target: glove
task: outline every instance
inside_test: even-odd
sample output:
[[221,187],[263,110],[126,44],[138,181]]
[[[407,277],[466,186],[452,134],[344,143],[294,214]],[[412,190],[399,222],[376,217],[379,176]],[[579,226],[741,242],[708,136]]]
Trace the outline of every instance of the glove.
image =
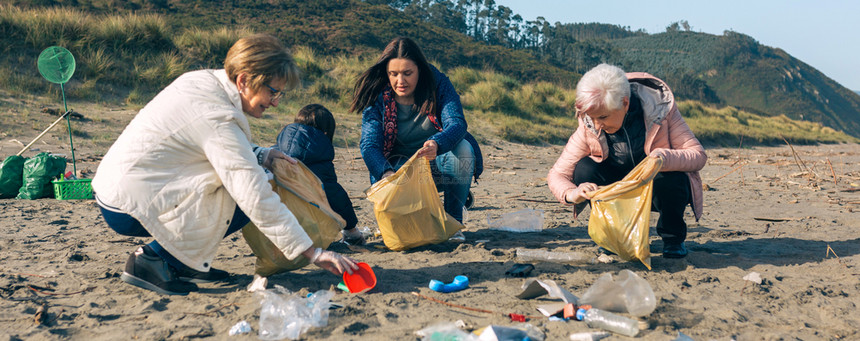
[[258,164],[262,165],[265,168],[271,170],[272,165],[275,159],[282,159],[286,160],[292,164],[296,164],[297,162],[295,159],[285,154],[279,150],[274,148],[255,147],[254,152],[257,157]]
[[339,276],[346,272],[352,275],[352,271],[359,268],[358,267],[355,260],[337,253],[319,248],[315,248],[314,252],[309,261],[314,264],[331,272]]
[[578,204],[590,198],[590,192],[596,191],[599,187],[595,184],[591,183],[582,183],[576,188],[569,192],[565,194],[565,198],[564,198],[567,203],[571,203]]
[[655,158],[660,158],[664,160],[665,162],[668,150],[663,148],[659,148],[652,151],[649,156]]

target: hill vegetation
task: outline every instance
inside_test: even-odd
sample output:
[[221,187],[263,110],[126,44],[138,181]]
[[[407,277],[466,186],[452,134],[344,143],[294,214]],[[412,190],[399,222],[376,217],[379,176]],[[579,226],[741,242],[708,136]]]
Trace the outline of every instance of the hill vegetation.
[[544,62],[581,74],[602,61],[622,66],[626,70],[648,72],[668,81],[680,98],[698,100],[712,104],[727,104],[768,116],[785,115],[790,118],[816,122],[860,137],[860,96],[840,85],[817,70],[778,49],[761,45],[750,36],[728,30],[721,36],[694,32],[687,21],[671,23],[665,33],[649,34],[641,30],[633,32],[629,27],[592,23],[549,23],[542,16],[528,22],[505,6],[497,6],[493,0],[419,0],[367,0],[387,4],[440,26],[455,30],[487,43],[528,51]]
[[[48,46],[61,45],[70,49],[77,58],[78,70],[66,88],[69,99],[117,105],[141,106],[181,73],[194,69],[219,67],[229,47],[237,39],[252,32],[272,33],[293,44],[295,57],[304,75],[303,87],[290,93],[282,106],[268,112],[264,120],[251,120],[261,144],[272,141],[282,126],[291,121],[298,108],[309,103],[323,103],[336,113],[340,128],[335,143],[342,146],[355,146],[359,137],[360,115],[345,113],[357,75],[369,66],[387,40],[397,33],[417,37],[429,58],[448,74],[461,96],[472,132],[484,140],[498,138],[532,144],[563,144],[577,125],[572,110],[575,97],[571,82],[578,74],[536,60],[529,52],[482,44],[454,31],[424,23],[414,26],[414,20],[387,6],[348,1],[303,2],[297,1],[250,2],[238,7],[204,1],[159,6],[159,2],[109,2],[127,10],[107,10],[106,4],[77,0],[77,7],[35,6],[31,3],[0,6],[0,40],[5,48],[0,60],[0,88],[10,94],[59,96],[58,88],[40,78],[34,62],[40,51]],[[858,142],[855,138],[811,122],[802,122],[783,116],[769,117],[731,107],[718,108],[700,101],[684,101],[680,106],[690,125],[705,144],[731,146],[755,143],[768,144],[783,143],[783,137],[794,143],[832,142]],[[621,39],[638,39],[644,34],[618,28],[600,34]],[[570,34],[580,36],[587,34],[571,26]],[[255,18],[258,13],[272,13],[264,18]],[[150,6],[150,11],[134,11]],[[398,30],[382,30],[390,25]]]

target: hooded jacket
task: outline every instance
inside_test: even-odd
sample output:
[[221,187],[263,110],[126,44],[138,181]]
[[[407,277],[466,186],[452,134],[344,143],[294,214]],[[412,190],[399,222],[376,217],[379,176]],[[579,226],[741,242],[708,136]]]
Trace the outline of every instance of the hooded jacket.
[[183,74],[163,90],[136,115],[105,155],[92,182],[93,190],[101,201],[132,216],[172,255],[187,266],[199,271],[208,271],[237,205],[260,230],[291,260],[312,246],[312,242],[293,215],[273,191],[266,174],[252,151],[251,134],[236,85],[229,80],[224,70],[200,70]]
[[[677,171],[685,172],[690,180],[692,199],[691,204],[696,220],[700,219],[703,209],[703,195],[702,182],[699,172],[706,164],[707,158],[704,149],[680,114],[671,90],[665,82],[647,73],[627,73],[627,79],[640,97],[646,126],[645,154],[649,156],[653,150],[665,149],[662,172]],[[580,114],[578,127],[569,139],[560,156],[547,175],[548,186],[556,198],[564,204],[569,204],[565,199],[567,193],[578,188],[572,181],[574,169],[579,160],[587,156],[599,163],[605,160],[609,154],[605,132],[597,130],[589,116]],[[577,215],[585,205],[578,205],[576,211]]]

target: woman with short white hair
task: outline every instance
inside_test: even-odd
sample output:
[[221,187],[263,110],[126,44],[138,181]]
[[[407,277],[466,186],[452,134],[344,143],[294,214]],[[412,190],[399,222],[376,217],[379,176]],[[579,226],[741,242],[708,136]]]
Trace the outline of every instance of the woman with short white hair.
[[647,156],[663,158],[663,165],[653,184],[652,210],[658,212],[657,232],[663,240],[663,258],[683,258],[688,254],[685,244],[687,226],[683,216],[687,205],[691,205],[696,221],[701,217],[703,192],[699,172],[708,160],[704,149],[681,116],[671,90],[665,82],[647,73],[626,73],[616,66],[601,64],[586,73],[577,84],[575,106],[579,125],[568,141],[561,155],[549,172],[547,178],[549,188],[558,200],[567,205],[576,205],[576,215],[584,208],[590,192],[621,179]]

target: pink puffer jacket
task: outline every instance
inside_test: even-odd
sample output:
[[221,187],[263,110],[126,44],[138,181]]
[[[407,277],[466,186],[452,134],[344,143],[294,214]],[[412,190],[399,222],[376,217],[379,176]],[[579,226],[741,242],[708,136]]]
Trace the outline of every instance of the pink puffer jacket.
[[[702,182],[699,172],[706,164],[707,158],[704,149],[680,114],[670,88],[661,80],[647,73],[628,73],[627,77],[641,98],[646,124],[645,154],[649,155],[657,149],[665,149],[662,171],[685,171],[690,180],[693,212],[697,221],[701,217],[703,208],[703,193]],[[587,155],[597,162],[602,162],[608,153],[608,148],[605,133],[596,130],[590,118],[586,115],[580,115],[578,128],[570,137],[561,155],[549,172],[547,178],[549,188],[559,201],[566,204],[565,197],[568,192],[576,189],[576,185],[572,182],[573,172],[578,161]],[[584,206],[580,205],[577,214]]]

